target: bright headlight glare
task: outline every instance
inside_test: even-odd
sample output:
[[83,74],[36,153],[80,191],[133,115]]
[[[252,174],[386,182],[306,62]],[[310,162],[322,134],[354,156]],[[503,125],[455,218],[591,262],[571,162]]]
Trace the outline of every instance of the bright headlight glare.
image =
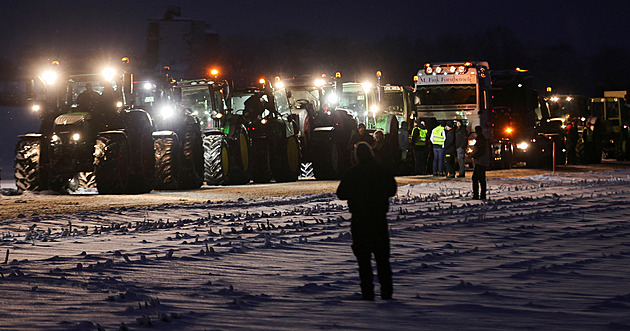
[[116,104],[116,107],[119,108],[123,106],[123,103],[120,101],[119,100]]
[[330,94],[327,99],[328,99],[328,102],[332,104],[332,103],[336,103],[338,99],[337,95],[333,93],[334,94]]
[[54,134],[53,136],[52,134],[51,140],[54,144],[54,142],[58,142],[60,139],[60,137],[58,135]]
[[361,84],[361,85],[366,93],[369,92],[373,85],[371,84],[373,83],[368,82],[364,82],[362,83]]
[[433,68],[429,66],[425,67],[425,73],[430,75],[431,74],[433,73]]
[[81,137],[79,133],[74,133],[72,136],[72,140],[75,141],[79,141]]
[[280,81],[279,81],[275,83],[276,87],[276,88],[281,89],[285,87],[284,83]]
[[33,105],[31,109],[33,110],[31,111],[38,112],[40,110],[40,106],[38,104],[34,104],[36,105]]
[[175,112],[173,108],[169,106],[165,106],[161,108],[160,109],[160,115],[165,119],[169,118],[173,116]]
[[108,67],[109,68],[105,68],[102,70],[102,74],[105,80],[109,82],[112,81],[116,74],[116,70]]
[[267,123],[267,119],[262,119],[261,122],[262,124],[266,124]]
[[517,144],[517,148],[521,149],[522,150],[526,150],[529,146],[529,144],[525,142],[520,142],[522,143]]
[[42,78],[46,84],[50,85],[54,84],[58,77],[58,74],[54,71],[44,71],[46,72],[42,73]]
[[318,79],[316,80],[315,80],[314,84],[316,85],[314,86],[320,87],[324,85],[325,83],[326,82],[322,79]]
[[143,88],[146,90],[151,90],[153,88],[153,84],[152,84],[148,82],[146,82],[145,84],[144,82]]
[[376,113],[378,111],[379,107],[377,105],[373,105],[370,107],[370,111],[374,113]]
[[473,140],[469,140],[469,146],[471,146],[475,145],[476,141],[475,139],[471,139]]

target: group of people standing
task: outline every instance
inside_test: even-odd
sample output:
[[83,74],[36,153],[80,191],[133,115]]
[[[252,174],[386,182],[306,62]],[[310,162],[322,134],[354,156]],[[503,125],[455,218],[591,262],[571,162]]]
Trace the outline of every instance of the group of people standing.
[[[460,122],[439,122],[430,132],[424,121],[418,120],[412,130],[409,140],[413,150],[415,165],[415,174],[422,175],[431,173],[435,176],[445,176],[451,178],[456,176],[455,162],[457,159],[459,167],[457,177],[465,177],[465,154],[468,143],[468,133],[465,125]],[[432,158],[432,164],[428,163]]]

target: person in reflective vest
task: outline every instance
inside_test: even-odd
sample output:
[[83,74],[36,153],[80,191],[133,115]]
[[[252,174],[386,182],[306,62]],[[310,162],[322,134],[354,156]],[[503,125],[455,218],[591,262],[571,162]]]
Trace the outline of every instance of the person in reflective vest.
[[413,147],[413,151],[415,166],[414,173],[417,175],[421,175],[426,174],[426,170],[428,151],[427,139],[428,131],[423,121],[417,120],[411,134],[410,138],[410,142]]
[[433,154],[434,158],[433,163],[433,176],[444,176],[444,164],[445,160],[444,153],[444,145],[446,137],[444,127],[442,122],[439,122],[437,126],[433,129],[431,133],[430,140],[433,145]]

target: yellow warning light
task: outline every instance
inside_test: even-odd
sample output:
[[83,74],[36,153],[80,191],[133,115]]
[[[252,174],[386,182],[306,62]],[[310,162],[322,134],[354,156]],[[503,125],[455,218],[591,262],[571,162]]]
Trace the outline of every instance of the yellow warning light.
[[219,73],[218,69],[214,68],[210,70],[210,74],[214,76],[217,76]]
[[124,57],[120,60],[124,63],[129,63],[130,61],[131,60],[127,57]]
[[513,132],[513,129],[511,127],[507,127],[505,131],[505,132],[509,134]]
[[546,92],[552,92],[552,87],[548,86],[546,89]]
[[416,82],[420,81],[419,80],[418,76],[416,75],[413,76],[413,81]]
[[340,72],[336,72],[335,74],[335,78],[341,78],[341,73]]
[[528,71],[528,70],[520,68],[521,67],[517,67],[515,70],[518,72],[522,72],[523,73]]
[[376,76],[378,77],[382,77],[382,73],[379,69],[379,71],[376,71]]
[[327,74],[323,73],[321,75],[322,78],[327,78]]
[[60,62],[56,60],[55,60],[51,62],[52,65],[59,66],[60,64]]
[[266,82],[267,81],[263,78],[260,78],[259,80],[259,84],[264,85]]

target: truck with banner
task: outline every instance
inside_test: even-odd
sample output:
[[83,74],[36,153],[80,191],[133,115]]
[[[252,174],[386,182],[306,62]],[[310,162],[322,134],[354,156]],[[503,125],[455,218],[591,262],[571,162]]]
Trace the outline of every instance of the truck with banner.
[[[494,110],[492,106],[492,88],[490,70],[488,62],[442,62],[438,63],[427,63],[418,72],[414,79],[414,89],[416,118],[425,120],[429,128],[437,122],[448,122],[459,121],[466,125],[469,132],[469,146],[473,146],[475,137],[474,130],[475,126],[481,126],[485,135],[490,143],[491,158],[491,168],[508,168],[512,165],[513,149],[513,141],[508,137],[501,137],[494,134],[495,122]],[[468,155],[466,161],[469,165],[472,161]],[[469,148],[469,152],[473,151]]]

